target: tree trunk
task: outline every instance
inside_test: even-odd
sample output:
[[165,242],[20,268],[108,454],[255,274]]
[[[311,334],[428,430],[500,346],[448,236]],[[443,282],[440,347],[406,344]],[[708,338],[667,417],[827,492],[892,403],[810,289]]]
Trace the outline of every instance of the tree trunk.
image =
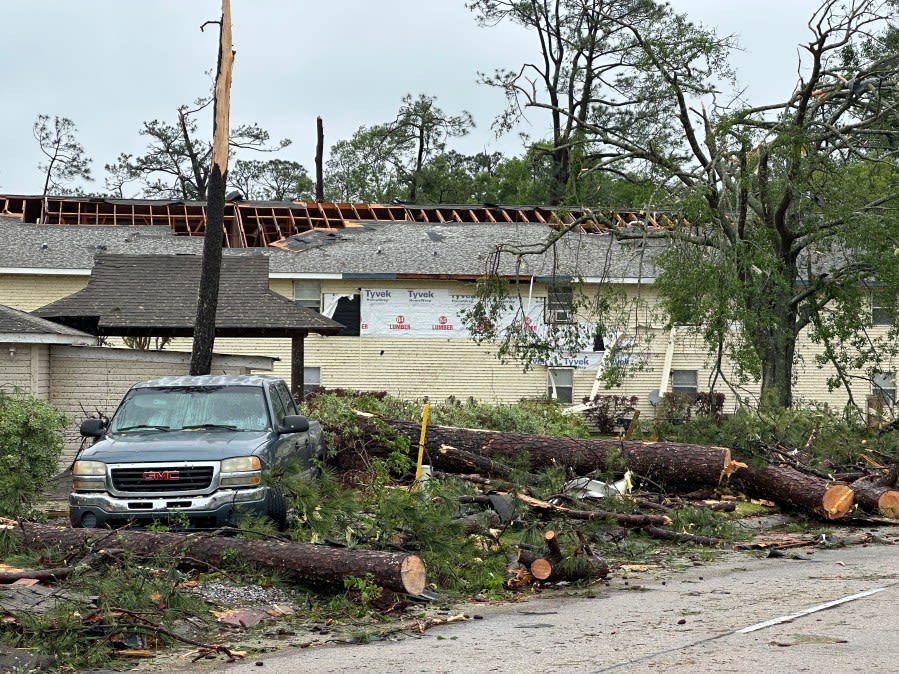
[[[645,443],[638,441],[590,439],[545,436],[517,433],[508,433],[428,425],[425,443],[427,462],[437,469],[453,472],[468,472],[472,466],[449,453],[440,453],[440,446],[446,445],[487,458],[516,465],[520,459],[526,470],[534,472],[561,465],[580,475],[599,472],[631,470],[638,478],[673,491],[689,491],[700,487],[717,486],[742,464],[735,462],[727,448],[665,442]],[[394,448],[378,440],[379,433],[369,417],[359,415],[368,453],[387,456]],[[410,439],[410,447],[417,450],[420,433],[419,423],[396,420],[382,420]],[[338,465],[348,468],[356,467],[362,458],[345,451],[338,453]],[[341,429],[328,429],[339,434]]]
[[323,170],[323,149],[324,143],[323,122],[320,116],[317,119],[317,125],[316,132],[317,136],[315,160],[316,181],[315,188],[315,195],[316,201],[320,203],[324,201]]
[[854,495],[853,489],[845,484],[828,481],[818,477],[806,474],[786,465],[771,465],[761,469],[742,467],[735,473],[735,477],[742,481],[753,495],[773,501],[781,505],[832,520],[843,518],[852,510]]
[[215,86],[212,164],[208,179],[206,213],[202,267],[199,285],[190,370],[191,375],[210,374],[215,336],[216,314],[222,258],[225,197],[228,159],[230,92],[234,53],[232,47],[230,0],[222,0],[222,11],[217,74]]
[[863,478],[851,483],[851,487],[855,495],[855,501],[861,509],[868,513],[879,514],[888,518],[899,519],[899,491],[871,480],[870,478]]
[[281,541],[249,541],[214,535],[192,535],[121,530],[76,529],[31,523],[22,523],[12,530],[25,545],[31,548],[49,547],[70,549],[104,545],[130,550],[143,557],[155,557],[166,551],[175,559],[196,560],[214,566],[222,566],[231,556],[262,568],[290,572],[305,580],[329,584],[340,584],[345,577],[372,575],[377,584],[390,590],[417,595],[425,588],[425,568],[421,558],[410,554],[341,548]]

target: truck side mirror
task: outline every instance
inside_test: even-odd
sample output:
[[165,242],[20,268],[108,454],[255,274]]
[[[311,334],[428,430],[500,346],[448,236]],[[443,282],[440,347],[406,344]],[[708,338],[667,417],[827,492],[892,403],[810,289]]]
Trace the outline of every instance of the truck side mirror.
[[81,423],[80,432],[83,437],[88,437],[98,438],[102,436],[106,428],[104,420],[97,418],[90,418],[85,420]]
[[289,433],[304,432],[309,430],[309,422],[306,416],[299,415],[286,415],[283,421],[279,428],[279,433]]

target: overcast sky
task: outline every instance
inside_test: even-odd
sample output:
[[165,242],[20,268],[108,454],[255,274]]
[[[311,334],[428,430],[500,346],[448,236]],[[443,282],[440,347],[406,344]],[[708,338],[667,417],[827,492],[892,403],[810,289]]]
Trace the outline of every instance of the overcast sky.
[[[495,140],[489,128],[494,116],[504,108],[502,93],[477,83],[477,72],[517,66],[534,56],[536,45],[526,32],[515,26],[480,29],[462,0],[231,0],[235,57],[232,91],[231,125],[256,122],[278,139],[288,137],[295,142],[276,156],[302,163],[314,175],[316,116],[323,117],[326,149],[337,140],[349,138],[358,127],[392,120],[405,94],[434,96],[445,113],[471,112],[478,126],[469,137],[452,145],[463,153],[498,150],[513,156],[522,153],[516,137]],[[5,89],[0,115],[0,194],[38,194],[43,186],[37,165],[42,159],[31,130],[38,113],[71,118],[78,127],[78,138],[93,160],[94,190],[103,190],[104,167],[122,152],[141,153],[146,145],[138,133],[143,121],[155,119],[175,123],[177,107],[208,93],[217,56],[218,26],[199,27],[206,21],[220,18],[221,0],[5,0],[3,10],[4,36],[0,43]],[[722,33],[737,34],[745,50],[733,58],[753,104],[785,100],[797,80],[797,45],[810,37],[806,25],[819,0],[670,0],[675,9]],[[539,137],[543,128],[527,129]]]

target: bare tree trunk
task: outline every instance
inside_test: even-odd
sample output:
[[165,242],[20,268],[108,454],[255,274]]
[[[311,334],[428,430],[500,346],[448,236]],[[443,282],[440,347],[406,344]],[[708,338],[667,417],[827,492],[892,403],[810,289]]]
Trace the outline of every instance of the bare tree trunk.
[[215,95],[212,164],[207,186],[206,227],[204,238],[203,260],[197,300],[197,311],[190,369],[190,375],[210,374],[215,336],[216,314],[222,258],[225,197],[228,159],[230,92],[234,54],[232,46],[230,0],[222,0],[222,13]]
[[323,122],[320,116],[317,119],[317,139],[315,160],[316,174],[316,180],[315,195],[316,201],[320,203],[324,201],[323,173],[323,147],[324,143]]

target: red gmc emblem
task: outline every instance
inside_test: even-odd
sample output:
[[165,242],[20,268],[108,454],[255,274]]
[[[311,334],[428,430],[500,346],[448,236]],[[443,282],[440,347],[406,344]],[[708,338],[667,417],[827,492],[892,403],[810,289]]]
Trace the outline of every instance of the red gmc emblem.
[[180,480],[179,470],[167,470],[165,471],[145,471],[143,474],[143,481],[175,481]]

